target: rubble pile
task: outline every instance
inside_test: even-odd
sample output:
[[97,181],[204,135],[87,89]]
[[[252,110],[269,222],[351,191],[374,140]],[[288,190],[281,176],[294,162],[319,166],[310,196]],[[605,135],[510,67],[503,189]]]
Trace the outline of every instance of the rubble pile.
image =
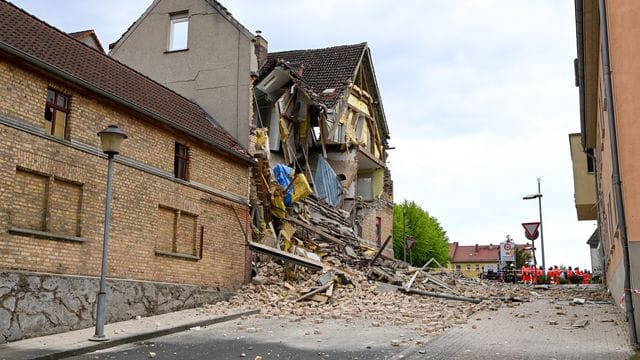
[[[481,310],[496,310],[501,306],[516,306],[535,297],[564,298],[585,296],[585,292],[575,293],[547,288],[538,288],[494,281],[468,278],[443,268],[436,261],[421,268],[412,267],[401,261],[385,257],[383,252],[391,237],[377,249],[372,248],[356,235],[353,225],[354,220],[347,211],[331,207],[310,196],[295,203],[259,230],[254,228],[254,233],[261,243],[250,243],[251,249],[256,253],[253,281],[242,288],[228,301],[209,306],[209,311],[222,315],[230,311],[260,309],[258,317],[288,321],[367,320],[374,326],[396,325],[412,328],[425,336],[440,332],[455,325],[464,324],[471,315]],[[595,292],[592,297],[597,300]]]
[[[258,275],[227,302],[219,303],[209,307],[210,311],[224,312],[229,309],[245,309],[258,308],[262,310],[258,317],[267,318],[277,318],[289,321],[313,320],[322,321],[329,319],[344,320],[370,320],[374,326],[382,326],[386,324],[411,327],[426,336],[438,332],[455,325],[466,323],[468,317],[479,310],[496,309],[504,302],[525,301],[529,295],[528,290],[509,284],[469,279],[446,271],[420,271],[414,268],[397,269],[395,276],[408,281],[417,272],[422,274],[416,276],[411,288],[427,291],[439,291],[448,290],[453,295],[467,296],[471,299],[478,299],[477,303],[470,301],[453,301],[442,298],[406,293],[403,287],[368,279],[365,272],[351,268],[348,275],[336,268],[321,274],[303,269],[297,269],[295,280],[286,280],[286,266],[275,261],[269,261],[258,264]],[[309,296],[305,296],[321,288],[325,289]]]

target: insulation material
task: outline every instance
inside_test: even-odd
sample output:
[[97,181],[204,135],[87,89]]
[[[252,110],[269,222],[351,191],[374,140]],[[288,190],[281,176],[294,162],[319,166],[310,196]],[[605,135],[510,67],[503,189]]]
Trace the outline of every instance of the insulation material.
[[282,193],[278,191],[276,191],[271,197],[271,214],[279,218],[286,218],[286,208],[284,204],[284,201]]
[[300,120],[298,131],[299,136],[300,144],[307,144],[307,140],[309,133],[309,122],[306,118],[301,121]]
[[281,140],[283,153],[285,157],[285,164],[292,164],[295,157],[295,154],[293,137],[290,135],[293,129],[293,124],[288,122],[283,116],[279,120]]
[[262,150],[268,148],[268,129],[266,128],[259,128],[255,130],[256,142],[256,150]]
[[341,184],[336,174],[327,161],[322,156],[318,155],[317,158],[317,165],[314,180],[314,187],[317,199],[323,199],[333,207],[337,207],[340,203],[341,198],[343,193]]
[[350,95],[347,102],[350,105],[364,113],[368,115],[370,115],[369,108],[367,104],[355,96],[354,95]]
[[290,223],[286,221],[283,221],[281,225],[279,235],[281,240],[283,240],[289,242],[293,239],[293,235],[295,234],[296,228]]
[[345,141],[347,147],[350,147],[351,145],[358,144],[358,140],[356,136],[356,129],[354,123],[351,121],[349,121],[346,126]]
[[295,203],[302,199],[306,198],[308,196],[313,192],[304,174],[296,174],[294,178],[293,185],[293,193],[292,202]]
[[343,112],[341,117],[340,118],[339,123],[343,125],[346,123],[352,122],[351,121],[353,114],[351,111],[347,110]]
[[364,117],[360,117],[359,121],[361,122],[360,125],[361,129],[358,135],[358,143],[365,146],[365,148],[370,149],[369,143],[371,138],[369,128],[369,124]]

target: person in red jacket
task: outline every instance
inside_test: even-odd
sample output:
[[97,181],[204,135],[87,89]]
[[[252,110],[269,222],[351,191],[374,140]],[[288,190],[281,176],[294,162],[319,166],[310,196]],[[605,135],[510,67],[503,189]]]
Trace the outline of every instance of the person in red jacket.
[[540,267],[536,270],[537,282],[538,283],[540,283],[542,281],[542,277],[546,275],[544,268],[542,266],[538,266]]
[[531,284],[537,284],[537,270],[534,265],[530,266],[530,271],[529,269],[531,276]]
[[566,278],[570,283],[572,277],[574,276],[574,272],[571,266],[570,265],[566,271],[565,270]]
[[522,277],[522,282],[525,284],[529,283],[531,279],[530,276],[529,270],[527,266],[523,265],[521,269]]

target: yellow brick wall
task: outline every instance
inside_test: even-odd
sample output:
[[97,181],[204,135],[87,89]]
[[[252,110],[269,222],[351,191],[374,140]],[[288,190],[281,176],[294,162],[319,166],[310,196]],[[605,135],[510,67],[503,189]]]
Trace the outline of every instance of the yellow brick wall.
[[[449,269],[452,271],[456,271],[456,266],[459,265],[460,267],[460,272],[464,275],[468,277],[474,278],[479,276],[479,274],[483,272],[483,267],[494,266],[497,270],[498,264],[497,262],[493,263],[485,263],[487,262],[481,263],[453,263],[449,262]],[[476,270],[476,266],[478,266],[480,270]],[[467,270],[467,266],[469,266],[470,270]]]
[[[0,124],[0,255],[0,268],[98,276],[100,272],[107,165],[106,159],[71,147],[69,143],[60,143]],[[245,230],[250,220],[247,207],[226,201],[213,202],[208,200],[216,197],[204,191],[115,162],[114,168],[112,211],[108,269],[108,277],[233,287],[238,287],[244,280],[247,255],[243,234],[235,214],[229,205],[235,206]],[[41,128],[47,87],[52,87],[71,97],[67,131],[72,141],[89,145],[99,150],[99,137],[95,134],[111,123],[117,123],[129,136],[120,150],[122,156],[173,174],[174,142],[178,141],[190,147],[190,176],[196,182],[243,197],[248,197],[248,173],[246,165],[215,152],[199,142],[166,128],[156,127],[147,119],[90,93],[31,73],[0,59],[0,115]],[[159,212],[160,206],[186,212],[193,216],[185,218],[188,223],[194,224],[196,255],[200,255],[200,242],[202,238],[202,260],[156,255],[160,231],[167,228]],[[49,197],[50,215],[46,229],[65,235],[74,233],[85,242],[54,240],[9,232],[11,226],[24,227],[34,226],[33,211],[43,206],[30,204],[24,197],[25,186],[52,186],[54,190]],[[26,174],[42,174],[41,182],[25,178]],[[64,219],[61,225],[50,225],[54,219]],[[188,230],[181,228],[177,232],[182,233]],[[78,224],[74,230],[69,224]]]
[[[369,208],[363,210],[362,232],[362,236],[370,246],[377,247],[376,222],[376,218],[381,217],[381,237],[380,241],[382,245],[388,236],[392,235],[393,227],[393,206],[380,203],[378,208]],[[393,243],[390,241],[385,249],[383,253],[387,256],[393,258]]]

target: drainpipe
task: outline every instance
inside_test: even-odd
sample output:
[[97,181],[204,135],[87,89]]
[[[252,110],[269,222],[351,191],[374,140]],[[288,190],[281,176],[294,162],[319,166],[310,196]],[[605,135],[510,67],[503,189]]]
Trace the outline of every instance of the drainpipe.
[[631,290],[630,258],[629,253],[627,232],[621,186],[616,129],[616,123],[612,90],[608,40],[608,33],[605,0],[599,0],[599,13],[602,53],[602,61],[605,93],[607,104],[607,109],[612,161],[612,181],[616,205],[616,211],[618,215],[618,225],[623,254],[624,278],[624,295],[627,320],[629,324],[629,334],[631,346],[635,349],[638,344],[637,340],[635,320]]

